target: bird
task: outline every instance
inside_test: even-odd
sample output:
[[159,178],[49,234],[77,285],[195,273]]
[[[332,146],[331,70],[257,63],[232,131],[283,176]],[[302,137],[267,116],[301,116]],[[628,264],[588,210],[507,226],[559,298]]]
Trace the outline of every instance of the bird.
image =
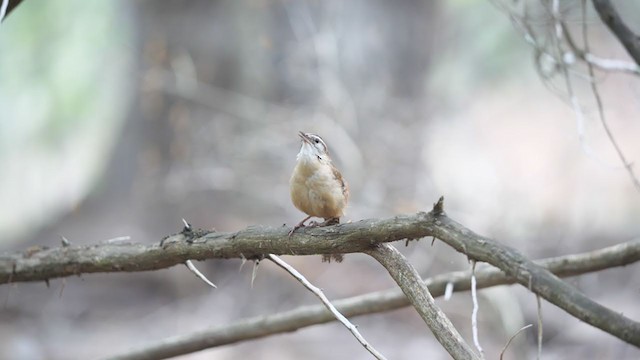
[[349,198],[349,187],[341,173],[334,165],[329,154],[328,148],[324,140],[317,135],[300,131],[298,135],[302,141],[301,148],[297,155],[297,160],[290,181],[290,194],[292,202],[296,208],[308,215],[289,232],[290,237],[298,228],[305,227],[304,222],[313,217],[323,218],[325,222],[319,223],[312,221],[307,227],[334,225],[338,224],[345,213]]

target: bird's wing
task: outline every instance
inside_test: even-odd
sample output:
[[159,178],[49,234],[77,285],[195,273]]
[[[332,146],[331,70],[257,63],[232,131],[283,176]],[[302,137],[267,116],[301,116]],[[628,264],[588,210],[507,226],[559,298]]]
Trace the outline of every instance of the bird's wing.
[[341,186],[343,194],[345,198],[345,202],[348,200],[349,196],[349,187],[347,183],[344,179],[342,175],[335,166],[332,165],[332,169],[333,175],[336,180]]

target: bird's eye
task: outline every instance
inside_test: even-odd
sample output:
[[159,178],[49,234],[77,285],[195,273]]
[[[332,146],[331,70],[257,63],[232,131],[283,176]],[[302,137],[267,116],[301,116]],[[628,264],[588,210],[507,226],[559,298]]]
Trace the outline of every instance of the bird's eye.
[[320,140],[316,138],[315,140],[314,138],[314,140],[316,144],[320,142]]

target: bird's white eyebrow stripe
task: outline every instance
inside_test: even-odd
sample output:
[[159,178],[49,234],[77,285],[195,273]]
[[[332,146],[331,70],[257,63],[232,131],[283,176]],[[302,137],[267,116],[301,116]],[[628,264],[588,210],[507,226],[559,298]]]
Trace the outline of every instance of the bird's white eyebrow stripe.
[[309,134],[309,138],[310,136],[311,138],[319,140],[323,145],[326,151],[327,148],[328,150],[328,148],[326,144],[321,137],[318,136],[314,134]]

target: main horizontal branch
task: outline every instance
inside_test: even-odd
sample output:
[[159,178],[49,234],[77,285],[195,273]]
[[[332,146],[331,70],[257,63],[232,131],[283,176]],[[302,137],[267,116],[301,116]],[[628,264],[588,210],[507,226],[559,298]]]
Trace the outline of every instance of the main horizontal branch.
[[371,219],[332,226],[297,230],[292,237],[287,237],[289,228],[281,227],[252,226],[236,232],[222,232],[186,229],[179,233],[168,237],[160,243],[147,245],[128,243],[111,244],[107,243],[83,246],[70,246],[47,249],[31,248],[23,252],[0,255],[0,284],[13,282],[44,281],[55,278],[91,273],[148,271],[167,268],[183,263],[188,260],[203,260],[217,258],[262,258],[268,254],[283,255],[300,255],[333,254],[361,252],[368,250],[375,244],[406,239],[417,239],[435,234],[436,220],[432,214],[422,212],[414,215],[405,215],[383,220]]
[[286,228],[252,227],[233,233],[198,231],[187,229],[166,239],[163,243],[151,245],[121,244],[104,244],[89,246],[69,246],[52,249],[33,249],[27,252],[0,256],[0,283],[23,281],[34,281],[85,273],[104,272],[140,271],[165,268],[190,260],[201,260],[213,258],[260,258],[268,254],[284,254],[303,255],[365,252],[376,244],[405,239],[418,239],[429,236],[434,236],[471,259],[492,264],[537,294],[581,320],[605,331],[640,348],[640,324],[595,302],[545,269],[534,263],[512,248],[477,234],[444,215],[442,197],[431,212],[400,216],[382,220],[372,219],[322,228],[305,229],[288,238]]

